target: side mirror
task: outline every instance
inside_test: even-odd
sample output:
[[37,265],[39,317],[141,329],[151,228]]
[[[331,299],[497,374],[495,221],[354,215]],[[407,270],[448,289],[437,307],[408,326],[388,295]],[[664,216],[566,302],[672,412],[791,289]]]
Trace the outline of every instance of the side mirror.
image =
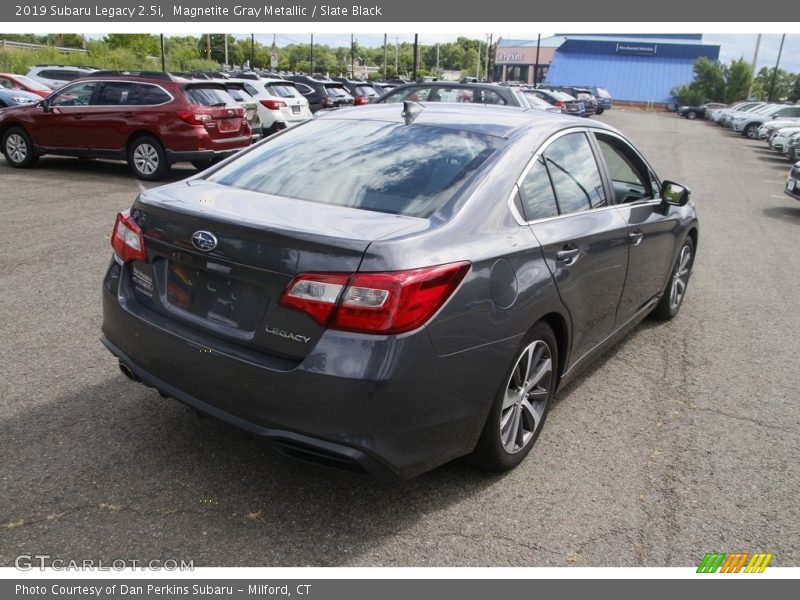
[[662,183],[660,193],[662,200],[662,204],[667,205],[683,206],[687,204],[690,198],[690,190],[683,185],[667,180]]
[[45,98],[41,100],[40,105],[42,108],[44,112],[49,112],[50,108],[50,106],[47,98]]

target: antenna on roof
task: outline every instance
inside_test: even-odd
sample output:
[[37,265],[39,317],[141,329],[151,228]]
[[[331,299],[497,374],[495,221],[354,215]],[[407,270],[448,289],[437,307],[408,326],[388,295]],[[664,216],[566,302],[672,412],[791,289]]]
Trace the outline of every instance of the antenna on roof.
[[403,110],[400,115],[404,118],[406,126],[414,122],[414,121],[422,111],[424,108],[424,106],[416,102],[410,101],[404,101],[403,106]]

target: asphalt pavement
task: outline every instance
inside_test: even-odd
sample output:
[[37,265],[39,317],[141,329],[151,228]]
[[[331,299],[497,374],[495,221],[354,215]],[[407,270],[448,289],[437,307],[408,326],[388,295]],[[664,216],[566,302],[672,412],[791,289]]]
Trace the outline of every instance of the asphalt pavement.
[[[198,566],[693,566],[709,551],[773,552],[772,565],[800,566],[800,390],[797,367],[800,354],[800,203],[781,193],[790,164],[760,142],[749,141],[706,122],[692,122],[667,114],[614,109],[597,118],[620,128],[640,147],[661,177],[687,184],[701,219],[698,257],[680,316],[667,324],[646,321],[558,397],[532,455],[517,469],[504,475],[486,475],[461,459],[406,483],[386,485],[361,477],[297,463],[271,453],[265,444],[213,419],[201,419],[185,407],[125,378],[100,342],[100,286],[110,257],[109,236],[117,210],[129,207],[140,187],[122,163],[44,157],[36,170],[13,170],[0,158],[0,554],[0,566],[11,566],[19,554],[44,554],[63,559],[192,560]],[[173,172],[175,180],[195,171],[184,167]]]

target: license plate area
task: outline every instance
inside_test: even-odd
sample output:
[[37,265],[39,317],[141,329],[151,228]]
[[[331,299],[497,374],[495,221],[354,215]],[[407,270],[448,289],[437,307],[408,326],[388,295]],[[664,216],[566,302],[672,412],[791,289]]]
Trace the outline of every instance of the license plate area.
[[239,128],[241,119],[235,118],[230,119],[223,119],[219,121],[218,128],[220,132],[228,132],[237,131]]
[[301,111],[301,107],[299,106],[292,106],[292,113],[295,114],[300,114]]
[[792,179],[788,179],[786,186],[787,191],[794,191],[796,186],[796,182]]
[[185,264],[170,261],[167,268],[166,287],[166,300],[170,306],[189,313],[205,320],[241,330],[251,332],[255,331],[265,311],[268,299],[264,289],[254,284]]

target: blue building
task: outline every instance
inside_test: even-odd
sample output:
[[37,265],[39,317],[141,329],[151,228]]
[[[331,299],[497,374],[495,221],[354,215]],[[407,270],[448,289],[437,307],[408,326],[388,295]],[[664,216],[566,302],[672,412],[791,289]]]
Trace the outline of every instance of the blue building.
[[[538,83],[543,76],[545,85],[576,85],[597,86],[607,88],[614,99],[623,101],[665,103],[674,102],[669,91],[679,85],[691,82],[693,78],[693,65],[698,58],[704,57],[711,61],[718,60],[720,45],[704,44],[700,34],[606,35],[562,34],[541,40],[538,65],[511,64],[507,61],[531,56],[537,41],[499,40],[496,55],[495,78],[500,79],[514,79],[509,74],[522,73],[521,67],[525,67],[524,75],[533,74]],[[543,64],[542,58],[549,59],[549,64]]]

